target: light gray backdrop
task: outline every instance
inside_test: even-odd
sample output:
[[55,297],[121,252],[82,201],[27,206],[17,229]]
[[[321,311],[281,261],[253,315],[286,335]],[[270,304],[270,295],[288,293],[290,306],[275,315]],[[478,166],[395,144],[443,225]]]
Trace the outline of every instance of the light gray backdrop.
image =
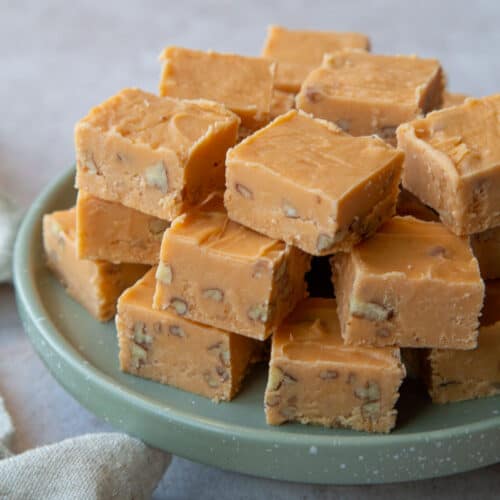
[[[252,54],[259,54],[267,24],[272,23],[295,27],[365,32],[371,36],[374,52],[412,54],[439,58],[447,72],[451,89],[480,96],[500,91],[500,1],[405,1],[401,0],[369,1],[274,1],[256,0],[241,2],[198,0],[130,2],[113,0],[65,1],[18,1],[0,0],[0,186],[12,194],[22,205],[27,206],[43,186],[73,162],[73,125],[89,108],[126,86],[138,86],[155,92],[159,76],[158,54],[164,45],[173,44]],[[18,427],[14,450],[18,451],[83,433],[107,429],[106,425],[87,412],[58,386],[36,357],[23,332],[16,313],[12,290],[9,286],[0,286],[0,389]],[[317,487],[276,482],[225,472],[176,458],[156,493],[155,498],[253,499],[386,498],[390,495],[399,498],[487,498],[500,491],[500,465],[456,477],[422,482],[370,487]]]

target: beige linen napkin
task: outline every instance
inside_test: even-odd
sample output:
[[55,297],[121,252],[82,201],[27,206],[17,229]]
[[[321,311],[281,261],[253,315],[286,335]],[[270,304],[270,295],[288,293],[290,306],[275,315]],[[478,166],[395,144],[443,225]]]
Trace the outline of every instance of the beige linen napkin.
[[[65,440],[59,443],[34,449],[14,456],[9,448],[14,432],[14,427],[0,397],[0,500],[59,500],[64,499],[87,500],[132,499],[137,500],[150,498],[171,460],[170,455],[148,447],[140,441],[121,433],[91,434]],[[0,192],[0,283],[10,281],[13,242],[20,218],[20,212],[12,202]]]
[[65,440],[57,444],[46,446],[13,456],[2,442],[13,434],[13,426],[0,398],[0,458],[5,457],[0,463],[0,498],[8,500],[29,500],[42,499],[46,500],[65,499],[106,500],[110,499],[125,500],[149,499],[170,462],[170,455],[150,448],[138,440],[119,433],[98,433]]

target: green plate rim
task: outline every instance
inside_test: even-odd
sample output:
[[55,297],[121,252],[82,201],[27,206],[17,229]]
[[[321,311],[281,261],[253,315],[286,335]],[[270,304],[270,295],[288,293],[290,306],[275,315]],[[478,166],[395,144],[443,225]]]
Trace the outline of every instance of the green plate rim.
[[[371,484],[389,481],[394,482],[441,476],[489,465],[500,461],[499,455],[486,456],[480,463],[462,464],[447,472],[422,471],[413,477],[411,474],[395,477],[384,475],[366,478],[354,476],[312,472],[308,469],[291,476],[286,470],[288,465],[282,468],[266,467],[269,461],[263,452],[253,460],[256,465],[249,470],[247,461],[243,464],[233,460],[229,462],[214,455],[207,460],[206,453],[185,453],[174,439],[167,449],[142,431],[132,428],[115,417],[105,418],[106,412],[87,397],[83,397],[76,388],[71,385],[62,372],[85,380],[94,390],[119,402],[144,418],[152,416],[182,432],[194,432],[214,441],[214,445],[220,445],[220,440],[229,436],[237,436],[238,442],[249,446],[249,453],[258,452],[259,446],[277,445],[274,461],[277,453],[289,459],[296,455],[282,450],[292,450],[314,462],[320,449],[327,458],[329,448],[337,453],[341,450],[353,449],[368,455],[382,448],[396,452],[401,446],[415,448],[414,456],[421,455],[433,441],[438,440],[445,445],[465,436],[489,435],[500,444],[500,416],[492,416],[471,424],[466,424],[438,430],[403,434],[372,435],[363,433],[351,436],[335,436],[287,433],[286,426],[263,430],[252,430],[239,425],[226,425],[214,419],[195,417],[190,413],[169,406],[167,401],[161,409],[149,398],[138,394],[122,385],[90,364],[57,329],[46,313],[39,292],[33,282],[33,257],[30,253],[31,242],[40,237],[40,225],[44,207],[74,175],[74,167],[62,174],[46,187],[27,211],[22,223],[15,243],[13,268],[17,302],[21,318],[31,340],[42,359],[55,377],[71,394],[92,412],[106,419],[115,426],[141,438],[150,445],[162,447],[174,454],[227,469],[259,476],[293,481],[324,484]],[[65,369],[57,372],[49,359],[53,356],[64,363]]]

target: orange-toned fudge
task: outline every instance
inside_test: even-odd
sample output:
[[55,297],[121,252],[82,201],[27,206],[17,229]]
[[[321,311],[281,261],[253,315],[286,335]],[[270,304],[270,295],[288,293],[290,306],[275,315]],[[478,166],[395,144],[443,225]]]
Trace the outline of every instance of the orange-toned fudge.
[[405,153],[405,158],[402,181],[404,187],[413,193],[424,203],[438,212],[443,223],[457,234],[473,234],[500,225],[500,94],[480,99],[467,99],[464,104],[431,113],[424,118],[400,126],[397,131],[398,145]]
[[362,239],[374,233],[378,226],[394,214],[403,155],[378,138],[368,137],[355,138],[343,132],[332,123],[315,119],[304,113],[293,110],[276,119],[269,125],[250,136],[229,151],[227,157],[225,204],[230,218],[272,238],[281,239],[313,255],[328,255],[340,250],[347,250]]
[[215,189],[222,189],[224,184],[224,160],[227,149],[236,142],[239,123],[239,118],[220,104],[204,100],[190,101],[161,97],[136,89],[126,89],[93,109],[88,115],[77,123],[75,130],[77,169],[76,185],[80,189],[102,199],[116,202],[162,219],[170,220],[184,211],[185,205],[200,202]]
[[[500,278],[500,227],[497,227],[478,233],[469,236],[473,252],[478,261],[482,278],[485,279],[495,279]],[[396,210],[397,214],[403,216],[410,215],[418,219],[429,221],[439,221],[439,217],[437,213],[429,207],[425,205],[415,196],[402,187],[399,195]]]
[[478,260],[482,278],[485,279],[496,279],[500,278],[500,227],[496,227],[485,231],[471,235],[470,238],[471,244],[474,254]]
[[457,93],[452,93],[448,91],[444,91],[443,96],[442,109],[454,106],[463,104],[465,100],[469,97],[465,94]]
[[101,321],[106,321],[112,318],[116,311],[116,302],[123,290],[135,283],[149,268],[148,266],[133,264],[114,264],[102,261],[79,260],[76,253],[75,233],[76,219],[75,208],[54,212],[43,217],[43,243],[48,267],[54,273],[67,289],[68,294],[84,307],[97,319]]
[[429,207],[425,205],[415,196],[410,192],[403,188],[401,188],[398,198],[396,208],[397,215],[404,216],[412,216],[418,219],[428,221],[439,221],[439,217],[437,213]]
[[421,221],[411,217],[395,217],[382,226],[374,236],[354,248],[350,254],[340,253],[332,258],[334,283],[343,338],[349,344],[382,346],[389,345],[398,345],[402,347],[431,347],[447,349],[474,349],[477,344],[477,333],[485,288],[480,277],[478,263],[472,252],[467,238],[457,236],[450,232],[440,223]]
[[251,339],[212,327],[193,322],[167,311],[152,310],[153,295],[155,287],[155,272],[153,268],[137,283],[122,294],[118,302],[118,312],[116,319],[120,351],[120,366],[122,370],[138,376],[150,379],[210,398],[216,401],[232,399],[240,389],[244,377],[248,370],[254,352],[259,343]]
[[330,427],[343,427],[372,432],[388,432],[395,426],[396,414],[395,404],[399,396],[398,390],[405,375],[398,348],[389,347],[369,348],[348,346],[343,343],[334,299],[307,299],[300,304],[281,326],[272,339],[272,349],[268,381],[265,394],[265,407],[267,422],[274,425],[289,421],[318,424]]
[[322,65],[307,76],[296,99],[297,107],[318,117],[334,122],[351,135],[358,136],[375,134],[391,142],[395,142],[395,133],[397,126],[439,107],[442,103],[443,81],[441,66],[438,61],[431,59],[423,59],[412,56],[393,56],[375,55],[362,51],[345,50],[324,56]]
[[159,58],[164,62],[159,89],[160,95],[188,99],[202,98],[220,102],[236,113],[241,119],[242,128],[249,130],[255,130],[266,124],[270,119],[275,68],[275,63],[261,58],[247,57],[234,54],[223,54],[210,51],[205,52],[172,46],[166,48]]
[[282,91],[275,89],[273,92],[273,96],[271,104],[270,115],[272,119],[273,119],[280,115],[284,114],[294,108],[294,100],[295,96],[291,93]]
[[115,263],[123,263],[158,264],[161,241],[164,232],[169,226],[169,222],[114,202],[106,201],[80,191],[78,195],[76,207],[76,236],[77,254],[80,259],[103,260]]
[[292,30],[273,25],[268,28],[267,37],[262,52],[262,56],[277,61],[275,88],[290,92],[297,93],[303,81],[311,70],[320,65],[324,54],[346,48],[361,49],[369,50],[370,44],[368,37],[362,34],[354,33],[312,31],[302,30]]
[[445,403],[490,396],[500,394],[500,280],[486,282],[486,298],[479,332],[477,349],[469,351],[461,351],[432,349],[427,355],[425,364],[426,372],[426,380],[431,398],[435,403]]
[[283,319],[305,295],[306,288],[304,276],[310,265],[310,257],[299,250],[284,243],[267,237],[229,220],[224,209],[221,196],[215,195],[200,206],[174,220],[164,235],[157,274],[157,285],[154,301],[155,308],[170,311],[186,318],[262,340],[268,337]]

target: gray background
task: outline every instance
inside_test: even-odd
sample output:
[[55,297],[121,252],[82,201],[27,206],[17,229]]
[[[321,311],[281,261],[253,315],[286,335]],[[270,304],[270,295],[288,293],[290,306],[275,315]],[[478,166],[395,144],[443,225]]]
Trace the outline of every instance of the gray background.
[[[0,1],[0,188],[9,192],[22,206],[28,206],[40,189],[73,162],[73,124],[93,106],[128,85],[156,91],[159,74],[158,54],[165,45],[173,44],[250,54],[259,54],[268,23],[297,27],[364,32],[371,35],[374,52],[410,54],[439,58],[448,73],[450,89],[479,96],[500,91],[500,2],[494,1],[331,1],[254,1],[240,2],[218,1],[139,2],[113,1]],[[14,447],[17,452],[67,437],[108,428],[79,405],[56,384],[34,353],[23,332],[16,313],[12,288],[0,285],[0,391],[19,429]],[[367,487],[324,487],[288,484],[230,473],[176,458],[155,494],[155,498],[244,498],[253,499],[386,498],[391,495],[397,498],[489,498],[500,491],[500,465],[454,477],[413,483]]]

